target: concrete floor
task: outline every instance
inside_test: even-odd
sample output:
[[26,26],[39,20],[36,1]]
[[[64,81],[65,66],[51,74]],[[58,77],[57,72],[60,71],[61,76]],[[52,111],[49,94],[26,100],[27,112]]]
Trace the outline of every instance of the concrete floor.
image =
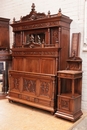
[[8,99],[2,99],[4,100],[0,100],[0,130],[68,130],[72,128],[77,122],[83,118],[83,116],[77,121],[74,123],[73,122],[58,118],[59,117],[56,117],[49,112],[42,110],[32,107],[22,104],[18,103],[9,103]]

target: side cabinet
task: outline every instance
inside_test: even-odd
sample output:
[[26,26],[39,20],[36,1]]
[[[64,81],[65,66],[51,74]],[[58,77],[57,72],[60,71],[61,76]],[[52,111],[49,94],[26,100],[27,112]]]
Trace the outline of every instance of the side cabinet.
[[68,63],[68,70],[64,70],[58,71],[58,88],[57,103],[57,110],[55,114],[56,116],[68,119],[68,120],[75,121],[82,115],[81,106],[81,96],[82,80],[82,76],[81,65],[82,67],[81,62],[83,61],[79,58],[71,57],[73,58],[71,58],[67,61]]

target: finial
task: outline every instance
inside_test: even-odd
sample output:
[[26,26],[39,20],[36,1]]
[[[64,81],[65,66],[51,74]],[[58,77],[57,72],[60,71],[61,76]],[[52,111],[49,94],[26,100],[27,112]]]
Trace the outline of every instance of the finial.
[[13,23],[15,23],[15,16],[13,19]]
[[50,11],[48,11],[48,19],[50,16]]
[[31,10],[34,11],[35,9],[35,5],[36,4],[32,3]]
[[22,21],[22,15],[20,18],[20,21]]
[[59,8],[59,13],[61,13],[61,8]]
[[76,57],[76,53],[74,49],[72,52],[72,57],[76,58],[74,57]]
[[61,16],[62,15],[61,11],[61,7],[60,9],[59,7],[58,16]]

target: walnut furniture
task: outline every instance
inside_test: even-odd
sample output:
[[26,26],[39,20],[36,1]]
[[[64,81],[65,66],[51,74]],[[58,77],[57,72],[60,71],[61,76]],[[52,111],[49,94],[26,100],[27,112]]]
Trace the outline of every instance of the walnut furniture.
[[35,6],[33,2],[31,9],[31,12],[27,15],[23,17],[20,17],[20,21],[16,21],[14,17],[14,19],[12,24],[11,25],[13,29],[14,37],[14,41],[12,51],[12,70],[9,71],[9,94],[7,97],[9,100],[14,101],[20,102],[25,104],[47,110],[53,113],[56,111],[57,90],[57,71],[61,69],[64,69],[66,65],[66,59],[68,58],[69,54],[69,50],[70,30],[70,24],[72,20],[68,17],[62,14],[60,9],[57,14],[51,15],[49,10],[47,15],[43,13],[37,13],[35,10]]
[[2,78],[3,83],[2,92],[7,92],[8,90],[8,72],[9,66],[11,62],[11,55],[10,51],[9,36],[9,23],[10,19],[6,18],[4,18],[0,17],[0,62],[3,62],[1,63],[5,62],[5,70],[3,70],[3,80]]
[[82,114],[81,107],[81,97],[82,81],[82,62],[81,58],[77,57],[70,57],[67,61],[67,68],[66,70],[62,70],[58,71],[58,87],[57,104],[57,110],[55,114],[56,116],[64,118],[72,121],[76,121]]

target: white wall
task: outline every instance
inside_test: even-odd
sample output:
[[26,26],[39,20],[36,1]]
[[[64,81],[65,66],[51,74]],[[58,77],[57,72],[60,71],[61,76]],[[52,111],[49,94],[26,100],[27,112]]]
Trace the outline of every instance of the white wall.
[[[80,32],[81,34],[80,52],[80,57],[82,58],[83,62],[83,74],[82,91],[82,108],[83,110],[87,110],[87,86],[87,66],[87,51],[83,51],[86,50],[87,50],[85,45],[84,44],[84,31],[85,15],[85,3],[87,0],[50,0],[39,0],[41,1],[35,0],[4,0],[0,0],[0,17],[10,18],[10,24],[15,16],[16,21],[20,19],[20,16],[24,16],[28,14],[31,10],[32,1],[36,6],[36,11],[39,12],[43,12],[47,14],[50,9],[51,14],[56,14],[58,11],[60,7],[61,9],[63,14],[68,16],[74,21],[71,24],[71,32],[70,38],[72,38],[72,33]],[[12,46],[13,40],[12,28],[10,26],[10,43]],[[87,9],[87,6],[86,7]],[[71,39],[70,40],[71,42]]]

